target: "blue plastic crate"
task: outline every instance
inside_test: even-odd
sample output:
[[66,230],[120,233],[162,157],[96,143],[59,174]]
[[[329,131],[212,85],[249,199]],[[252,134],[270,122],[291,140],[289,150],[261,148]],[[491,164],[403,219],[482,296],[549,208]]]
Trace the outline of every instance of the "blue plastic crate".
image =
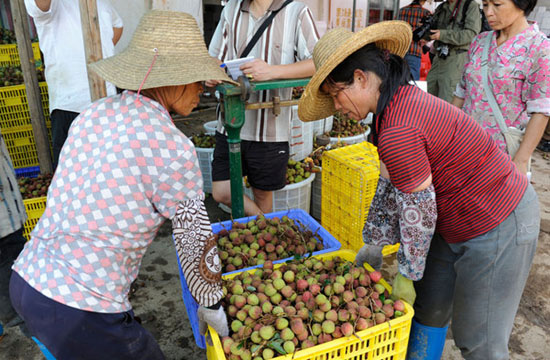
[[15,171],[16,177],[24,177],[33,178],[37,177],[40,173],[40,167],[38,166],[30,166],[32,167],[16,168]]
[[[324,249],[319,251],[313,252],[313,255],[321,254],[339,250],[341,245],[337,240],[312,217],[302,209],[292,209],[291,210],[275,212],[269,214],[265,214],[265,218],[281,217],[285,215],[294,220],[298,220],[303,226],[319,236],[323,243]],[[181,269],[178,257],[178,263],[180,271],[180,277],[182,289],[182,296],[192,328],[196,343],[199,348],[206,349],[205,337],[199,332],[199,328],[197,312],[199,306],[189,291],[186,280]],[[231,230],[233,221],[245,223],[256,218],[256,216],[252,216],[233,220],[229,220],[222,222],[212,224],[213,233],[217,233],[223,229]],[[262,265],[257,265],[222,274],[226,275],[234,273],[238,273],[252,269],[262,267]],[[278,263],[287,261],[293,258],[286,258],[274,261],[274,263]]]

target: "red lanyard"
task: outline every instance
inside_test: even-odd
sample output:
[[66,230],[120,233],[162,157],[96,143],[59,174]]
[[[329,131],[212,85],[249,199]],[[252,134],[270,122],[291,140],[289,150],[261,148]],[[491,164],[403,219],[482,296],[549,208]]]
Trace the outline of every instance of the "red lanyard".
[[452,12],[451,21],[455,22],[454,21],[457,15],[461,2],[461,0],[458,0],[455,7]]

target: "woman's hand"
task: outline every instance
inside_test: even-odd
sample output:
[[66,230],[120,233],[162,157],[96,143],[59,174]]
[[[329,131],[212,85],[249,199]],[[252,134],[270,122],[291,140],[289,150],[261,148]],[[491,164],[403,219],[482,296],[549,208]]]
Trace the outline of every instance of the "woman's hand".
[[276,67],[268,64],[264,61],[259,59],[255,59],[251,61],[244,64],[240,67],[244,74],[250,77],[251,75],[251,80],[256,81],[265,81],[274,79],[278,78]]

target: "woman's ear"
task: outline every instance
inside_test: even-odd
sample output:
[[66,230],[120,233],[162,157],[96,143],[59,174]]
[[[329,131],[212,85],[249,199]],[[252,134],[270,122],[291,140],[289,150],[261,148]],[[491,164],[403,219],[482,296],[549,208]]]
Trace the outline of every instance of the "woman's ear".
[[367,73],[363,72],[362,70],[356,69],[354,72],[354,82],[358,84],[360,87],[361,88],[365,89],[367,86],[368,81],[367,80]]

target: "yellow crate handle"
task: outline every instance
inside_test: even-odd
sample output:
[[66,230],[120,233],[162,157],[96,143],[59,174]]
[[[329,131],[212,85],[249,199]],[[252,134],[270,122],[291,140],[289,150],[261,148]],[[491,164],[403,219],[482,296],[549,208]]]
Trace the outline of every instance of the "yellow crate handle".
[[383,256],[387,256],[396,252],[397,252],[400,246],[400,243],[396,243],[398,244],[391,245],[387,245],[383,247],[382,254]]

